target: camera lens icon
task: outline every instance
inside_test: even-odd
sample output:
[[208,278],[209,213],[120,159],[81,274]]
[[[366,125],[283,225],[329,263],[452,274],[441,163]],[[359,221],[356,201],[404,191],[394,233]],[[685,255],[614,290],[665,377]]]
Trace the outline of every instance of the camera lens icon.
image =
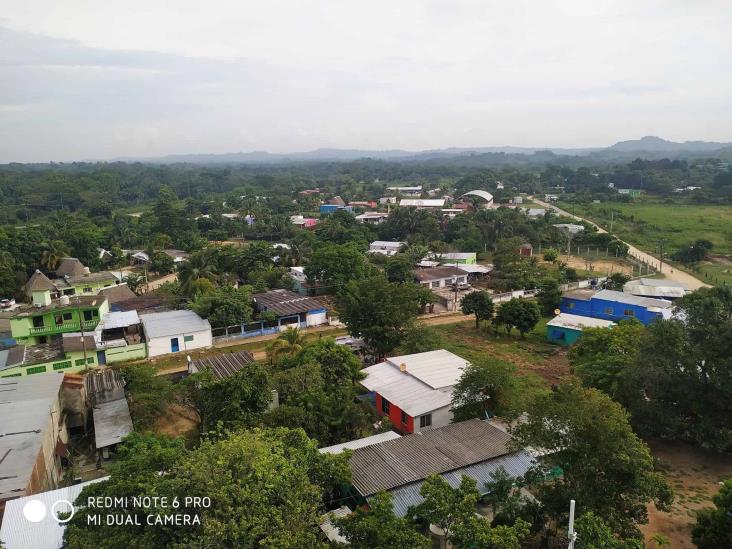
[[[58,524],[66,524],[72,519],[75,513],[75,508],[70,500],[62,499],[55,501],[51,508],[50,515]],[[48,512],[47,508],[44,502],[40,500],[34,499],[29,501],[24,505],[23,510],[24,517],[30,522],[35,523],[41,522],[46,516]],[[60,518],[60,514],[68,514],[65,518]]]

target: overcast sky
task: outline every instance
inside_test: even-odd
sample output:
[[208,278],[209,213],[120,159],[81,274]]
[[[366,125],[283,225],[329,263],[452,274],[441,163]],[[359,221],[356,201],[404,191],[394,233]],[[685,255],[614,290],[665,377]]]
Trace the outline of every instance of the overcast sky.
[[0,0],[0,162],[90,159],[187,153],[213,153],[261,150],[286,153],[323,147],[416,150],[454,146],[605,146],[619,140],[657,134],[667,139],[732,141],[732,9],[728,0],[467,0],[192,1]]

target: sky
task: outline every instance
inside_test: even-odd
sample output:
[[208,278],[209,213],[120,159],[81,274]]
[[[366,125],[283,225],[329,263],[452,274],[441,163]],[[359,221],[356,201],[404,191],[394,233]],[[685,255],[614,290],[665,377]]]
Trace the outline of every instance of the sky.
[[0,0],[0,162],[42,162],[262,150],[279,153],[334,148],[426,150],[435,148],[493,146],[594,147],[652,134],[676,141],[691,140],[732,141],[732,12],[728,0],[442,0],[329,0],[216,0],[198,1]]

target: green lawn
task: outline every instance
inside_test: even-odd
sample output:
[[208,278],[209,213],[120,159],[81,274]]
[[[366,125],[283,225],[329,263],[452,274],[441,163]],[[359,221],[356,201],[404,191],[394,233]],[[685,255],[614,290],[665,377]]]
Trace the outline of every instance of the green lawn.
[[654,252],[661,238],[666,239],[666,252],[672,253],[679,248],[697,239],[707,239],[714,244],[713,253],[724,254],[732,254],[732,205],[700,205],[677,202],[669,203],[652,198],[629,203],[573,204],[563,203],[558,206],[574,214],[591,219],[609,231],[611,212],[615,212],[612,232],[622,239],[638,246],[648,252]]

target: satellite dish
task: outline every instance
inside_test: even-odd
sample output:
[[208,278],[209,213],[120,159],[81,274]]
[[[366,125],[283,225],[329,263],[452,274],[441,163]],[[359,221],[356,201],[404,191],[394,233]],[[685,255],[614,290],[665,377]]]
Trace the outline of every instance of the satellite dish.
[[554,312],[555,315],[559,315],[560,313],[560,309],[555,309]]

